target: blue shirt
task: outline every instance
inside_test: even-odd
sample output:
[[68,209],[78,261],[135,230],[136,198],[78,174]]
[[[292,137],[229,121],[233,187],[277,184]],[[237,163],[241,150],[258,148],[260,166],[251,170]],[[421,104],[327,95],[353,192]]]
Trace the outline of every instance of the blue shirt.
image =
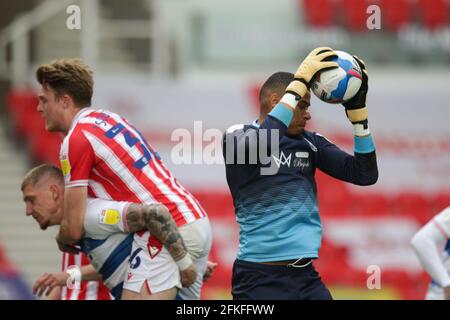
[[[307,131],[297,137],[289,137],[285,134],[292,117],[286,114],[286,108],[278,104],[268,115],[261,126],[255,123],[246,125],[233,126],[224,134],[223,149],[226,165],[226,177],[233,199],[236,217],[240,227],[240,240],[237,259],[253,262],[264,262],[297,259],[302,257],[317,258],[322,238],[322,227],[318,208],[316,183],[314,177],[316,168],[336,178],[360,185],[369,185],[376,182],[378,175],[375,152],[372,139],[363,142],[363,152],[355,152],[354,156],[343,151],[320,134]],[[258,148],[257,161],[252,161],[251,153],[256,144],[261,146],[261,140],[267,140],[267,148]],[[266,174],[262,169],[271,167],[276,169],[274,174]],[[267,157],[261,156],[261,149],[267,149]],[[357,142],[355,137],[355,149],[361,146],[361,141]],[[244,163],[237,158],[247,155]]]

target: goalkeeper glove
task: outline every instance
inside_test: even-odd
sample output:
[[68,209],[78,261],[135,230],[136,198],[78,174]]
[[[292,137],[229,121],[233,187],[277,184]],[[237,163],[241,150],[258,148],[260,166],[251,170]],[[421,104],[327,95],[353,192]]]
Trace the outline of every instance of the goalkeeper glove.
[[354,57],[361,69],[362,73],[362,83],[360,88],[356,95],[351,99],[343,104],[347,117],[353,125],[354,127],[355,136],[366,136],[370,134],[368,126],[368,109],[366,106],[366,97],[368,90],[368,75],[366,67],[364,61],[355,56]]
[[306,92],[310,89],[310,83],[315,74],[320,71],[333,68],[338,67],[337,62],[325,61],[336,56],[335,52],[330,47],[320,47],[311,51],[303,61],[294,75],[294,80],[290,83],[286,89],[286,93],[280,101],[288,105],[292,108],[295,108],[301,98],[305,96]]

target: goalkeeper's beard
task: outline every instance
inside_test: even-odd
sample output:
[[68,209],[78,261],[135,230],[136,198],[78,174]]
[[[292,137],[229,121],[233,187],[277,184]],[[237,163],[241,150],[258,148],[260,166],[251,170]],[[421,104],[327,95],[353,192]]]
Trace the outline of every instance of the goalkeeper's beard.
[[305,130],[305,125],[301,126],[297,126],[293,128],[289,128],[286,133],[286,136],[291,137],[297,137],[303,135],[303,134]]

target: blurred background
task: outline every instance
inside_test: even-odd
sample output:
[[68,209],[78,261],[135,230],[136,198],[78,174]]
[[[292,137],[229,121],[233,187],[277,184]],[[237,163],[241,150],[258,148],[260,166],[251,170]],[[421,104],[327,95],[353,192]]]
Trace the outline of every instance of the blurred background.
[[[221,0],[58,0],[0,1],[0,248],[0,272],[21,275],[29,286],[43,273],[61,270],[61,257],[54,240],[57,228],[42,233],[32,218],[26,217],[20,190],[21,178],[34,165],[46,162],[58,163],[60,135],[45,132],[43,122],[36,110],[37,103],[34,71],[39,64],[63,57],[81,57],[95,70],[94,106],[115,111],[126,117],[142,131],[177,178],[195,194],[210,216],[213,228],[214,241],[210,259],[219,263],[219,267],[204,289],[203,299],[230,299],[231,267],[237,251],[239,232],[225,178],[224,166],[220,164],[175,164],[171,159],[172,148],[180,142],[172,137],[174,129],[184,129],[201,136],[208,129],[224,130],[234,124],[252,122],[258,115],[257,99],[259,87],[266,78],[276,71],[295,71],[310,49],[325,45],[357,55],[366,61],[370,75],[368,103],[371,129],[376,143],[380,177],[376,186],[358,187],[343,183],[317,172],[320,212],[324,228],[323,244],[316,267],[336,299],[423,299],[429,278],[422,270],[409,244],[409,240],[417,229],[450,203],[450,0],[444,0]],[[325,104],[313,96],[309,129],[321,133],[350,153],[353,149],[353,131],[340,105]],[[374,4],[381,8],[381,29],[367,29],[367,7]],[[366,284],[370,264],[381,268],[381,290],[368,290]],[[67,22],[73,12],[66,9],[71,5],[78,5],[81,16],[81,29],[68,29]],[[219,142],[204,137],[203,147]],[[193,147],[193,151],[201,154],[202,149]]]

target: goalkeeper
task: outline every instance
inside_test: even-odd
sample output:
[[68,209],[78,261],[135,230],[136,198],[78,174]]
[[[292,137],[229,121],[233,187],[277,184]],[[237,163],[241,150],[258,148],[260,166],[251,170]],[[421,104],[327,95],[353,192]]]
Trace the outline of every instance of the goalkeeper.
[[310,104],[310,85],[312,77],[319,71],[336,67],[336,62],[326,61],[335,55],[332,48],[315,48],[304,60],[295,74],[279,72],[269,77],[259,91],[260,117],[251,124],[231,126],[224,135],[223,149],[226,165],[226,177],[233,199],[237,221],[240,226],[240,247],[233,267],[232,282],[232,294],[234,299],[332,299],[330,292],[322,282],[312,263],[318,256],[322,235],[322,226],[319,218],[316,183],[314,178],[315,170],[319,169],[331,176],[358,185],[372,185],[378,180],[378,173],[374,144],[369,130],[366,97],[368,89],[368,80],[363,61],[357,60],[364,72],[362,85],[356,96],[344,104],[346,114],[354,128],[354,156],[344,152],[320,134],[304,130],[307,122],[311,117],[308,108]]

